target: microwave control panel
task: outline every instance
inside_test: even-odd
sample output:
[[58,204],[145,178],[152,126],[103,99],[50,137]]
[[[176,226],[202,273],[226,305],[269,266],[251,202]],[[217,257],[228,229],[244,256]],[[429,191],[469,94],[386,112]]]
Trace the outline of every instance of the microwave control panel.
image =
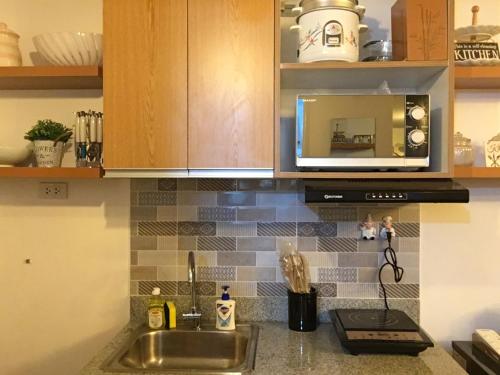
[[413,158],[425,158],[429,156],[430,124],[430,114],[429,95],[406,95],[406,114],[405,118],[406,136],[406,157]]

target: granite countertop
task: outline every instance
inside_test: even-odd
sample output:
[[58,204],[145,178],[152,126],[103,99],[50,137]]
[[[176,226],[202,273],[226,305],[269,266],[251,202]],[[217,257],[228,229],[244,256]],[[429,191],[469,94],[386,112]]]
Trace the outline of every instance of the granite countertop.
[[[417,357],[393,355],[364,355],[354,356],[347,353],[341,347],[332,324],[322,323],[314,333],[301,333],[290,331],[286,323],[256,323],[260,328],[254,375],[302,374],[306,372],[317,374],[333,375],[338,374],[346,375],[357,374],[423,374],[458,375],[466,373],[443,348],[437,346],[426,350]],[[99,369],[102,365],[122,344],[128,340],[136,327],[129,324],[103,349],[96,356],[82,371],[81,375],[101,375],[112,374]],[[144,375],[150,373],[140,372]]]

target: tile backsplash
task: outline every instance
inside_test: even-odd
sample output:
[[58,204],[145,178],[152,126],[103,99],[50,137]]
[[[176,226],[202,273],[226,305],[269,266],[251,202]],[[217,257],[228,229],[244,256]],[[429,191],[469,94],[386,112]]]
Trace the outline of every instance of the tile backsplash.
[[222,285],[229,285],[232,297],[259,297],[286,296],[286,289],[278,264],[278,252],[290,241],[306,256],[310,264],[312,280],[322,298],[355,299],[380,299],[381,291],[378,281],[378,268],[384,262],[383,255],[384,244],[381,240],[369,241],[360,240],[359,223],[370,212],[376,221],[386,214],[393,217],[397,234],[392,245],[398,253],[399,265],[406,269],[401,284],[395,284],[390,267],[386,267],[382,277],[387,283],[388,296],[392,299],[419,299],[419,242],[420,230],[418,205],[385,206],[381,205],[304,205],[300,181],[292,180],[177,179],[140,179],[131,181],[131,296],[149,295],[154,286],[160,286],[163,295],[181,296],[191,294],[187,278],[187,255],[190,250],[196,251],[198,289],[200,296],[218,296]]

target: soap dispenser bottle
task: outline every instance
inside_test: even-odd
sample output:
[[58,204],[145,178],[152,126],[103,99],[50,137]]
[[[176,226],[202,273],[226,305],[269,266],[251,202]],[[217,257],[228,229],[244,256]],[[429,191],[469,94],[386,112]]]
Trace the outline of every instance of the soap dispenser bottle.
[[223,292],[221,299],[216,301],[216,329],[228,331],[235,330],[235,313],[236,301],[231,299],[228,292],[229,286],[222,286]]
[[164,302],[160,296],[161,292],[159,287],[154,287],[152,293],[152,295],[149,300],[148,307],[148,324],[150,329],[162,329],[165,325]]

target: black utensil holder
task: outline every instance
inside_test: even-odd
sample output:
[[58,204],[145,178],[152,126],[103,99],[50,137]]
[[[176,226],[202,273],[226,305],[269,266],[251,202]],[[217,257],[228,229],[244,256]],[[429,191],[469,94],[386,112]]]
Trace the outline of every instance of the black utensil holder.
[[310,293],[305,294],[295,293],[288,290],[288,311],[289,329],[302,332],[308,332],[316,330],[317,326],[317,292],[315,288],[311,288]]

